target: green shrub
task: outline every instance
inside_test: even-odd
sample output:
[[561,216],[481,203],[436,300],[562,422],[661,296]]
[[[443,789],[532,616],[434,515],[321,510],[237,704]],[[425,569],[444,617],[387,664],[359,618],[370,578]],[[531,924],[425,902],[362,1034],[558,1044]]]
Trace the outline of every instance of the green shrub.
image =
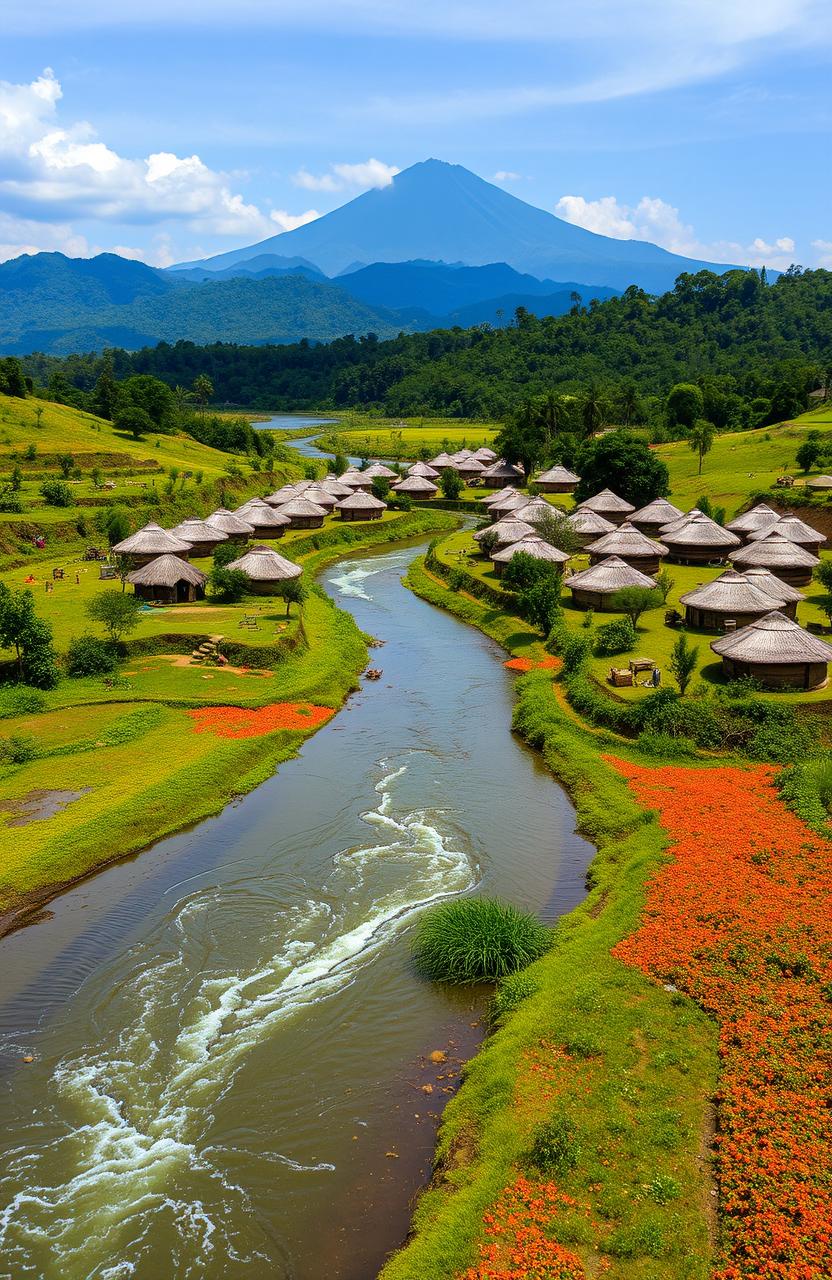
[[533,1131],[532,1142],[528,1158],[530,1163],[544,1175],[562,1175],[569,1172],[577,1166],[581,1152],[577,1127],[573,1121],[563,1114],[558,1114],[537,1125]]
[[637,740],[638,747],[644,754],[658,758],[690,758],[698,755],[695,743],[688,737],[675,737],[669,733],[645,731],[641,733]]
[[631,652],[637,643],[637,636],[635,628],[629,617],[622,617],[613,620],[599,627],[595,635],[594,650],[596,656],[610,656],[623,653]]
[[4,687],[0,692],[0,719],[32,714],[42,713],[46,708],[46,700],[40,690],[22,685]]
[[413,947],[414,960],[421,973],[431,980],[459,983],[495,981],[521,969],[540,957],[551,945],[551,931],[534,917],[498,900],[470,897],[446,902],[426,912],[419,923]]
[[0,512],[11,514],[21,514],[23,511],[23,504],[18,492],[10,485],[6,485],[0,492]]
[[115,670],[119,661],[119,656],[113,644],[89,634],[71,639],[66,656],[66,670],[70,677],[81,677],[107,674]]
[[65,481],[54,479],[43,482],[40,487],[39,491],[47,505],[63,508],[73,506],[75,501],[72,489]]
[[666,1246],[664,1236],[660,1225],[654,1222],[645,1221],[629,1226],[619,1227],[605,1242],[605,1251],[614,1257],[623,1259],[652,1258],[660,1258],[666,1255]]
[[493,1021],[498,1021],[504,1018],[523,1002],[539,990],[539,985],[527,972],[521,971],[503,978],[499,983],[492,1002],[491,1015]]
[[14,734],[7,738],[0,739],[0,765],[18,765],[26,763],[37,756],[37,749],[35,741],[31,736],[18,734]]

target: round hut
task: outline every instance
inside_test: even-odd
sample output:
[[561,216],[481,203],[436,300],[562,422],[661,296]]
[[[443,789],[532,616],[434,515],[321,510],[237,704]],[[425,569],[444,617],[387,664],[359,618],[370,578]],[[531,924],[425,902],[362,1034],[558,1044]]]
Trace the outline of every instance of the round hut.
[[516,491],[511,491],[504,496],[487,505],[488,515],[494,519],[501,518],[522,508],[527,506],[529,501],[527,495],[521,494]]
[[816,490],[827,490],[832,489],[832,475],[820,475],[810,479],[805,482],[806,487]]
[[485,464],[478,460],[472,455],[458,462],[456,468],[460,476],[468,486],[473,486],[479,484],[480,479],[487,468]]
[[594,565],[612,556],[618,557],[626,563],[646,574],[653,574],[658,572],[662,558],[668,554],[663,544],[646,536],[628,522],[624,522],[622,525],[587,545],[586,549],[590,557],[590,564]]
[[321,485],[316,484],[311,486],[303,492],[302,496],[305,500],[309,501],[322,508],[329,514],[333,511],[340,498],[335,496]]
[[185,560],[189,558],[191,551],[190,543],[165,530],[155,522],[150,522],[135,533],[113,546],[112,551],[119,555],[127,556],[134,567],[138,568],[149,563],[160,555],[173,554]]
[[486,488],[498,489],[508,484],[515,485],[524,481],[524,472],[521,468],[509,463],[503,459],[499,459],[484,470],[479,478],[479,484]]
[[780,514],[764,503],[760,503],[739,515],[726,524],[726,528],[740,537],[743,542],[747,540],[750,534],[769,528],[776,524],[780,518]]
[[614,530],[617,527],[604,517],[592,511],[577,509],[567,516],[567,521],[573,529],[582,548],[604,535]]
[[266,496],[265,502],[274,507],[278,508],[295,497],[299,491],[298,486],[291,484],[286,484],[273,493]]
[[474,452],[474,456],[477,460],[482,462],[487,466],[497,460],[497,455],[494,450],[486,446],[482,446]]
[[[563,512],[541,498],[537,497],[527,501],[521,506],[513,507],[511,512],[512,518],[520,519],[533,524],[548,517],[563,515]],[[489,511],[495,511],[492,506]]]
[[276,539],[282,537],[289,525],[289,518],[263,500],[258,498],[250,499],[233,513],[253,527],[255,536],[261,538]]
[[269,547],[257,545],[251,548],[241,557],[231,563],[226,567],[243,572],[249,580],[249,591],[254,594],[278,594],[286,581],[300,577],[302,573],[301,567],[295,564]]
[[530,536],[537,536],[537,530],[528,523],[516,520],[509,516],[490,525],[487,529],[481,530],[473,535],[475,541],[480,542],[485,534],[492,532],[496,535],[495,549],[506,546]]
[[617,592],[628,587],[654,588],[656,584],[653,578],[634,568],[618,557],[613,556],[577,573],[573,574],[564,583],[571,591],[573,604],[580,608],[592,608],[598,610],[613,610],[612,600]]
[[368,477],[372,480],[378,478],[388,479],[392,482],[399,478],[397,471],[379,462],[375,462],[366,468],[362,475]]
[[356,468],[350,468],[338,478],[340,483],[347,486],[353,491],[359,490],[370,491],[372,487],[372,476],[368,477],[366,471],[361,471]]
[[557,465],[542,472],[537,478],[535,484],[540,492],[572,494],[580,480],[579,476],[565,467]]
[[629,518],[629,523],[649,537],[657,537],[664,526],[683,517],[684,513],[665,498],[657,498],[635,512]]
[[227,541],[227,534],[205,521],[195,518],[187,518],[171,530],[172,534],[189,543],[191,547],[191,554],[195,557],[210,556],[220,543]]
[[289,521],[290,529],[309,529],[322,527],[327,512],[325,508],[308,499],[304,494],[294,498],[280,507],[279,514]]
[[694,508],[659,528],[659,537],[663,538],[666,533],[675,532],[690,521],[704,514],[699,508]]
[[219,508],[207,518],[206,523],[210,526],[224,533],[229,542],[244,545],[254,533],[254,527],[249,523],[225,508]]
[[387,504],[370,493],[358,491],[339,502],[336,508],[342,521],[364,521],[376,519],[380,519],[387,508]]
[[456,470],[457,465],[452,455],[443,451],[430,460],[430,464],[439,474],[443,470],[450,468]]
[[808,525],[792,513],[785,513],[776,523],[761,530],[750,533],[748,537],[749,542],[759,541],[772,532],[779,534],[796,544],[803,547],[814,555],[818,555],[821,547],[826,543],[827,539],[825,535]]
[[711,582],[703,583],[680,597],[680,601],[685,607],[685,620],[688,625],[707,630],[734,630],[768,614],[776,605],[771,596],[759,588],[744,575],[733,569],[729,569]]
[[617,526],[623,523],[636,510],[632,504],[621,498],[608,488],[577,505],[579,510],[587,510],[601,515],[613,524]]
[[661,539],[667,550],[669,558],[678,563],[703,564],[723,561],[727,555],[740,545],[740,538],[702,513],[684,521],[677,527],[664,528],[661,533]]
[[497,502],[504,498],[512,496],[521,496],[524,502],[528,500],[528,496],[520,494],[514,485],[508,485],[494,492],[490,492],[478,498],[477,501],[489,510]]
[[423,461],[418,461],[407,468],[407,477],[418,476],[433,481],[438,479],[439,473],[436,469],[429,464]]
[[136,597],[166,604],[189,603],[204,597],[207,576],[198,569],[177,555],[166,553],[130,573],[126,579],[133,586]]
[[782,612],[775,610],[735,631],[731,631],[711,643],[710,648],[722,659],[723,671],[727,678],[753,677],[769,688],[794,688],[807,690],[823,687],[827,681],[829,663],[832,658],[832,646],[802,628]]
[[355,491],[353,488],[343,483],[338,478],[328,476],[320,482],[320,487],[330,494],[338,500],[348,496]]
[[413,498],[425,499],[434,497],[438,491],[437,487],[427,476],[417,475],[410,475],[392,486],[395,493],[403,493]]
[[570,559],[568,554],[552,546],[544,540],[536,536],[528,536],[518,541],[492,553],[491,558],[496,576],[501,577],[505,567],[517,553],[524,553],[537,560],[549,562],[561,569]]
[[794,619],[796,615],[797,605],[806,598],[798,589],[782,580],[762,566],[752,566],[744,569],[743,573],[747,580],[760,590],[767,594],[772,600],[772,608],[776,608],[790,617]]
[[808,585],[811,581],[814,568],[819,564],[819,557],[773,530],[763,539],[749,543],[730,554],[731,563],[742,571],[749,568],[762,567],[789,585],[798,587]]

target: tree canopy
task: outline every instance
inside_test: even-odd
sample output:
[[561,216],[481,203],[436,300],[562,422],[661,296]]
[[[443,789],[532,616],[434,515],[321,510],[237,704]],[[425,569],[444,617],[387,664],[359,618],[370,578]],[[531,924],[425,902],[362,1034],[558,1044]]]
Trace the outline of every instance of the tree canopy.
[[669,473],[666,465],[642,439],[627,431],[617,430],[587,442],[582,448],[577,459],[577,469],[581,477],[575,496],[579,503],[607,487],[638,508],[658,497],[668,496],[669,488]]

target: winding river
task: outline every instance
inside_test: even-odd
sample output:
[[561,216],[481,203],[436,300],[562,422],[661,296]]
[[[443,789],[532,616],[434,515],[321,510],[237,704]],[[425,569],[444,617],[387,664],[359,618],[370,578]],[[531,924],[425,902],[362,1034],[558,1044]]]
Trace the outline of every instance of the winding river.
[[[341,561],[322,575],[329,593],[385,646],[374,654],[384,679],[366,686],[271,779],[217,817],[103,873],[55,902],[53,918],[0,941],[0,1276],[51,1280],[272,1277],[281,1280],[369,1280],[406,1234],[410,1199],[429,1171],[437,1114],[456,1082],[459,1063],[479,1039],[484,993],[442,991],[420,981],[409,964],[409,931],[421,907],[450,895],[473,892],[503,895],[552,919],[581,900],[590,847],[575,834],[572,805],[538,760],[509,734],[513,681],[491,641],[409,593],[399,579],[423,543]],[[430,1068],[426,1056],[438,1047],[448,1064]]]

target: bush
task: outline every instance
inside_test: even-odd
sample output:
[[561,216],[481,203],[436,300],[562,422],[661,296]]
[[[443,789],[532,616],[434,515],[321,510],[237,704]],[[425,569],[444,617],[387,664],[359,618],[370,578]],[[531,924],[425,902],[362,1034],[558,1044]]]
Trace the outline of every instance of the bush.
[[75,499],[72,489],[65,481],[56,479],[43,482],[40,487],[39,492],[48,505],[61,508],[66,508],[74,505]]
[[454,501],[458,500],[464,486],[462,479],[456,471],[450,467],[442,470],[439,479],[439,486],[442,494],[445,499]]
[[531,1148],[529,1154],[529,1162],[544,1175],[562,1175],[569,1172],[576,1167],[580,1156],[577,1125],[564,1114],[559,1114],[537,1125],[533,1131]]
[[579,670],[591,656],[593,645],[592,634],[572,631],[564,624],[553,626],[545,646],[548,651],[561,657],[565,674],[570,674]]
[[113,590],[105,590],[91,599],[86,606],[87,615],[94,621],[98,622],[104,627],[112,641],[118,642],[138,626],[142,605],[140,599],[133,595],[128,595],[121,591]]
[[0,765],[18,765],[26,763],[35,758],[37,754],[37,747],[35,741],[31,736],[18,734],[14,734],[7,738],[0,739]]
[[595,636],[594,649],[595,656],[610,656],[632,651],[636,644],[637,638],[635,627],[629,617],[623,617],[611,621],[599,627]]
[[494,995],[491,1011],[491,1019],[495,1022],[504,1018],[523,1002],[539,990],[539,984],[526,972],[520,971],[501,980]]
[[120,659],[114,645],[97,637],[86,634],[71,640],[67,651],[66,662],[67,674],[73,678],[107,674],[115,670]]
[[243,599],[248,589],[249,581],[245,573],[238,569],[231,569],[221,566],[215,566],[209,576],[209,588],[211,597],[228,603],[236,603]]
[[698,753],[695,744],[689,737],[676,737],[664,732],[653,732],[647,731],[641,733],[637,740],[638,747],[644,754],[661,759],[668,758],[687,758],[696,757]]
[[18,492],[10,485],[6,485],[0,492],[0,512],[12,514],[21,514],[23,511],[23,504]]
[[4,687],[0,692],[0,719],[23,715],[36,714],[42,713],[46,708],[46,700],[43,695],[38,689],[19,685]]
[[498,900],[478,898],[462,898],[439,905],[424,914],[418,927],[413,948],[414,961],[422,974],[433,981],[468,983],[496,980],[518,971],[542,956],[551,945],[551,931],[533,916]]

